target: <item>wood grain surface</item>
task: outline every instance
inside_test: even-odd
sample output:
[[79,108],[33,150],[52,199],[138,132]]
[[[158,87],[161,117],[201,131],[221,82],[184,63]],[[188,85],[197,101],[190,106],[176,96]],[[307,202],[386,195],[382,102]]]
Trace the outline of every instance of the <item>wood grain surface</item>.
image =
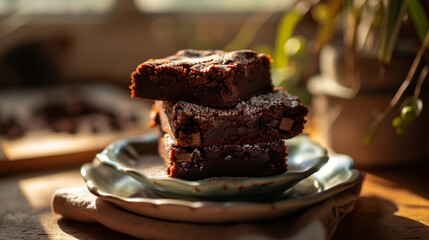
[[427,161],[424,165],[420,165],[373,171],[369,170],[363,185],[362,191],[354,210],[341,221],[334,239],[429,239],[429,166]]

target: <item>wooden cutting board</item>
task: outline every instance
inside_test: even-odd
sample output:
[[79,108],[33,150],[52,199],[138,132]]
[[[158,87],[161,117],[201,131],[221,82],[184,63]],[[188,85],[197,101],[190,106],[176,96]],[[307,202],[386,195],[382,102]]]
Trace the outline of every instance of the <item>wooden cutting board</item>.
[[149,112],[152,102],[143,100],[130,98],[127,89],[121,89],[108,85],[95,84],[96,85],[66,86],[36,90],[12,90],[0,92],[0,154],[0,175],[38,169],[54,168],[79,164],[92,160],[96,154],[113,141],[123,138],[147,133],[152,131],[146,127],[149,122]]

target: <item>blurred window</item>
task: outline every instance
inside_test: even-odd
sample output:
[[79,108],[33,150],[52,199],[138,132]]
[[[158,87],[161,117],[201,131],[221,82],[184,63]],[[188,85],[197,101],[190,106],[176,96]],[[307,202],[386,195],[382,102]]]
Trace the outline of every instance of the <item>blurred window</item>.
[[45,15],[82,14],[102,14],[108,12],[114,8],[116,1],[114,0],[0,0],[0,15],[9,15],[13,14],[28,15]]
[[135,0],[135,2],[137,9],[143,12],[152,13],[184,12],[204,13],[211,12],[215,13],[220,12],[224,13],[227,12],[235,13],[240,12],[244,13],[249,12],[253,12],[257,10],[264,9],[275,8],[279,6],[282,8],[286,9],[296,3],[296,0],[292,0],[288,1],[284,0],[237,0],[233,1],[229,0],[188,0],[184,1],[178,0]]

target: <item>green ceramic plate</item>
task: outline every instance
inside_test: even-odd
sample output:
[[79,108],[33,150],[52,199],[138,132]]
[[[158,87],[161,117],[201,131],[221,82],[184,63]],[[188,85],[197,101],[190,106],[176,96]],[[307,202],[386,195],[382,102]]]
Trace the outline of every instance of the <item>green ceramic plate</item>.
[[287,162],[288,164],[288,171],[283,174],[267,177],[261,177],[237,178],[233,177],[211,178],[198,181],[190,181],[173,178],[169,178],[165,172],[165,167],[163,162],[156,153],[157,143],[157,135],[146,135],[138,138],[126,139],[114,143],[110,145],[96,157],[101,162],[114,168],[118,171],[130,176],[139,181],[159,194],[168,197],[200,197],[214,199],[259,199],[268,198],[280,194],[300,181],[308,177],[320,169],[328,160],[327,151],[322,147],[313,141],[306,135],[301,135],[289,140],[285,141],[289,154]]
[[[88,163],[82,166],[81,173],[85,180],[90,191],[95,195],[116,205],[135,213],[150,217],[168,220],[194,222],[226,222],[259,220],[283,216],[310,207],[343,191],[356,185],[363,176],[361,172],[351,168],[352,160],[344,155],[335,155],[330,158],[329,162],[313,175],[303,180],[280,195],[263,201],[252,201],[244,199],[240,201],[216,201],[198,198],[169,198],[161,196],[155,191],[130,176],[96,160],[92,163]],[[255,193],[265,194],[260,188],[254,188]]]

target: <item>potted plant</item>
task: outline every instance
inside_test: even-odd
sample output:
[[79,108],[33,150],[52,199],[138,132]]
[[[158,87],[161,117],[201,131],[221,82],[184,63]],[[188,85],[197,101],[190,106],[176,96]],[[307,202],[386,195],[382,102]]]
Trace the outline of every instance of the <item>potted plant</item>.
[[[421,91],[428,72],[429,67],[421,63],[429,42],[428,21],[423,7],[418,0],[399,1],[350,1],[333,0],[319,5],[309,5],[300,12],[313,11],[314,15],[324,15],[324,19],[319,16],[320,29],[315,39],[314,48],[319,55],[320,73],[309,80],[307,86],[313,96],[312,107],[313,119],[326,144],[334,151],[349,154],[354,158],[357,165],[363,167],[373,167],[407,163],[427,158],[429,132],[425,125],[429,119],[427,111],[422,111],[423,103],[428,101],[427,93]],[[344,19],[342,29],[344,41],[339,44],[328,44],[333,35],[336,21],[341,15]],[[419,38],[416,45],[413,38],[408,37],[410,22],[412,22]],[[299,10],[293,10],[284,17],[283,27],[292,25],[288,19]],[[289,56],[279,51],[275,56],[275,61]],[[283,43],[278,41],[277,50]],[[283,84],[289,85],[286,79]],[[409,19],[404,21],[405,16]]]

